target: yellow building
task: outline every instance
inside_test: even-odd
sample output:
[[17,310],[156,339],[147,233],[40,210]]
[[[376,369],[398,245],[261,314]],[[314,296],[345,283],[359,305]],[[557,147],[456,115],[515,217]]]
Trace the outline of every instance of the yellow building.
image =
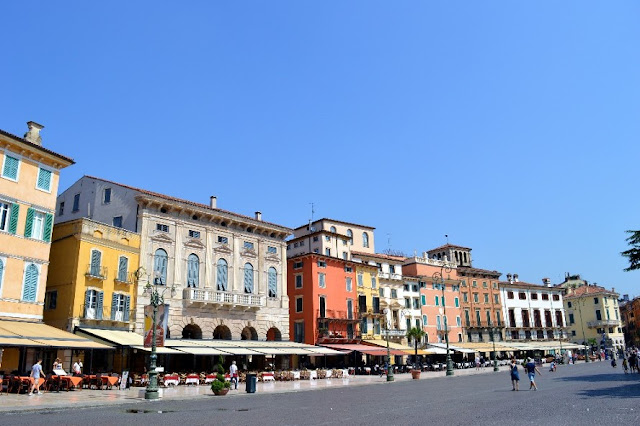
[[71,332],[80,326],[105,328],[132,331],[134,323],[135,301],[136,288],[133,274],[139,264],[140,234],[83,218],[56,224],[53,230],[51,257],[45,300],[44,320],[48,324]]
[[383,317],[384,315],[380,307],[379,287],[377,282],[378,268],[374,265],[370,265],[364,263],[356,265],[356,287],[358,295],[358,310],[360,321],[360,333],[362,339],[380,339]]
[[43,147],[40,130],[44,127],[34,122],[28,122],[28,131],[22,138],[0,129],[0,366],[0,370],[26,372],[37,357],[42,357],[45,371],[50,370],[53,359],[60,357],[70,362],[71,348],[98,347],[85,339],[54,329],[42,323],[46,281],[49,264],[50,245],[60,170],[74,163],[71,159]]
[[618,294],[613,291],[594,285],[583,285],[576,288],[569,286],[564,301],[564,306],[566,314],[570,341],[577,343],[595,343],[598,348],[612,349],[616,351],[624,350],[625,346],[622,324],[618,303]]

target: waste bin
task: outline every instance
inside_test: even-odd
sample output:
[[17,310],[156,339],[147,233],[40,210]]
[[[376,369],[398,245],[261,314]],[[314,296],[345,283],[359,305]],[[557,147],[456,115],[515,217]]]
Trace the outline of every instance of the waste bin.
[[256,392],[257,380],[257,374],[248,373],[246,376],[246,392],[249,393],[254,393]]

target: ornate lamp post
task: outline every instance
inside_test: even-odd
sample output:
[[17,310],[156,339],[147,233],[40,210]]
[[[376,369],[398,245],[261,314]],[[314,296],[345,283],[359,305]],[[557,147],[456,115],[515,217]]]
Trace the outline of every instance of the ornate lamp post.
[[[581,299],[576,299],[576,303],[577,303],[580,314],[580,318],[581,326],[583,337],[583,342],[586,348],[587,344],[587,343],[584,330],[584,319],[581,312],[581,307],[583,300]],[[589,351],[587,348],[585,351],[585,362],[588,363],[589,361]]]
[[[149,274],[147,274],[144,268],[140,267],[135,273],[139,283],[141,277],[147,277],[146,284],[142,293],[150,297],[150,304],[153,308],[152,323],[152,342],[150,359],[148,372],[149,380],[145,392],[145,399],[150,400],[154,400],[159,398],[158,388],[157,371],[157,351],[156,345],[157,329],[157,318],[158,306],[164,305],[164,294],[168,287],[164,287],[160,293],[157,288],[157,282],[159,282],[159,278],[154,279],[153,285],[148,279]],[[175,288],[171,285],[170,290],[172,297],[175,292]]]
[[435,272],[432,276],[433,281],[436,286],[441,289],[442,293],[443,308],[444,322],[444,326],[446,346],[447,355],[446,356],[446,376],[454,376],[453,363],[450,354],[449,342],[448,329],[448,324],[446,312],[445,293],[445,281],[443,273],[445,272],[450,273],[452,269],[451,267],[444,263],[441,267],[439,272]]
[[495,335],[497,328],[495,327],[490,323],[492,335],[493,353],[493,371],[495,372],[499,371],[498,364],[496,356],[495,337]]
[[393,369],[390,362],[391,360],[390,356],[389,335],[389,321],[388,316],[390,313],[390,309],[384,309],[385,317],[386,340],[387,354],[387,374],[386,378],[388,383],[394,381]]

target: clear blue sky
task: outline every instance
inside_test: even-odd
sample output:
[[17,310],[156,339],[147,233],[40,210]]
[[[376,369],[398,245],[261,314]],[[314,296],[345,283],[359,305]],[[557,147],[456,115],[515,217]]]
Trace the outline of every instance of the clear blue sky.
[[521,280],[538,283],[545,276],[559,283],[567,271],[624,293],[639,294],[640,272],[624,273],[625,229],[640,229],[637,181],[640,127],[639,2],[540,1],[396,2],[370,1],[222,1],[2,2],[0,129],[23,135],[28,119],[44,124],[44,145],[78,161],[62,173],[61,191],[85,173],[204,203],[217,194],[219,207],[250,215],[261,209],[264,219],[295,228],[310,219],[310,202],[316,204],[316,218],[327,217],[376,226],[376,250],[391,248],[410,254],[439,246],[449,233],[451,243],[473,247],[474,266],[519,274]]

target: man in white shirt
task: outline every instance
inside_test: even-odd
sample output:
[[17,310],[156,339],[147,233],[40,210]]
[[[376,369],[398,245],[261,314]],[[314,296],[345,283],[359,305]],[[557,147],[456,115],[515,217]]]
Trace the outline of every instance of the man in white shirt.
[[236,391],[238,388],[238,369],[236,363],[236,361],[232,361],[232,363],[230,367],[230,371],[231,381]]
[[72,369],[73,371],[74,376],[81,376],[82,374],[82,362],[80,361],[76,361],[74,364]]

